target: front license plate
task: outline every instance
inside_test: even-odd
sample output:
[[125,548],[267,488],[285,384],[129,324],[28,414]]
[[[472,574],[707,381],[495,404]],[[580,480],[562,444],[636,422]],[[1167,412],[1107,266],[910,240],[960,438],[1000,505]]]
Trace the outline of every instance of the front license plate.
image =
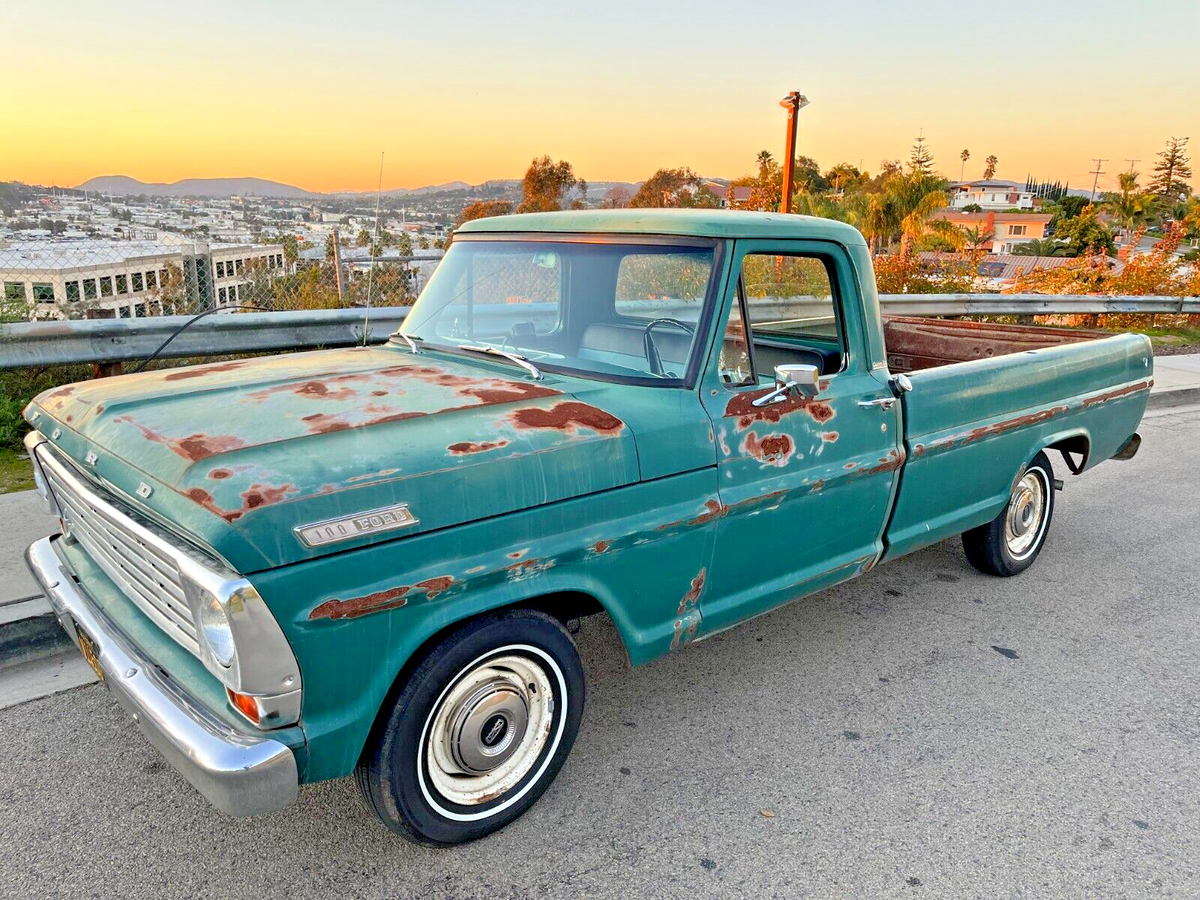
[[100,680],[104,682],[104,673],[101,667],[98,654],[96,650],[95,645],[91,638],[76,623],[76,632],[79,639],[79,647],[84,658],[95,672]]

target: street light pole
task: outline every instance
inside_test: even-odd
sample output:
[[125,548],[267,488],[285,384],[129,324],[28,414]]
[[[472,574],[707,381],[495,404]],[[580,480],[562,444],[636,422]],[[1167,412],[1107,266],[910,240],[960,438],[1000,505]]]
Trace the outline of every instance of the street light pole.
[[797,125],[796,119],[798,111],[809,104],[808,99],[797,91],[793,91],[780,101],[780,105],[787,110],[787,125],[785,143],[785,154],[783,168],[782,196],[780,211],[786,213],[791,212],[792,186],[796,145]]

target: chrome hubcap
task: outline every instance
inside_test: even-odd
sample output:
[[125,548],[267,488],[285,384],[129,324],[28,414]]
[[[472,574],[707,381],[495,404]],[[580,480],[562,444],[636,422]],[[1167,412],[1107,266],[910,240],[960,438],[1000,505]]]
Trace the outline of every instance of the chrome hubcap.
[[491,802],[522,780],[539,757],[552,730],[554,702],[549,678],[541,666],[525,656],[500,656],[464,673],[445,695],[432,715],[425,752],[432,785],[447,799],[462,806]]
[[1010,500],[1005,519],[1005,537],[1009,551],[1018,558],[1029,552],[1033,547],[1039,536],[1046,503],[1046,491],[1045,484],[1039,472],[1031,470],[1025,474],[1017,485]]

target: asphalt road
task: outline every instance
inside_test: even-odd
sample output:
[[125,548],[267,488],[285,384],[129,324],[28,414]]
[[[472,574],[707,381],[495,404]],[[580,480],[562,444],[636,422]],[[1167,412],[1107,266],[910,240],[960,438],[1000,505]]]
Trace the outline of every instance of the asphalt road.
[[1200,410],[1147,419],[1140,457],[1066,481],[1047,547],[1033,569],[1016,579],[987,578],[968,567],[956,542],[947,542],[638,670],[626,671],[609,625],[591,620],[580,635],[591,690],[581,736],[558,782],[529,814],[502,833],[453,851],[419,849],[391,836],[366,812],[349,780],[308,787],[290,810],[254,820],[229,820],[211,809],[158,757],[97,685],[0,711],[0,894],[11,897],[488,897],[956,897],[1200,897],[1200,451]]

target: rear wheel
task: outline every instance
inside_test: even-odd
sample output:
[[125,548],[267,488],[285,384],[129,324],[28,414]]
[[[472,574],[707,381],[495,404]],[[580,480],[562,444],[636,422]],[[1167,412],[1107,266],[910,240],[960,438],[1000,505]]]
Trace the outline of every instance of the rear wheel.
[[535,803],[562,767],[578,732],[584,699],[584,672],[571,637],[558,621],[533,609],[489,613],[465,624],[429,650],[401,688],[388,715],[369,742],[356,771],[357,782],[370,807],[388,827],[412,841],[433,844],[454,844],[476,839],[507,825]]
[[966,532],[962,536],[964,550],[969,562],[981,572],[998,576],[1014,576],[1029,567],[1041,551],[1052,519],[1054,500],[1054,479],[1051,465],[1044,452],[1039,452],[1015,485],[1007,505],[991,522]]

